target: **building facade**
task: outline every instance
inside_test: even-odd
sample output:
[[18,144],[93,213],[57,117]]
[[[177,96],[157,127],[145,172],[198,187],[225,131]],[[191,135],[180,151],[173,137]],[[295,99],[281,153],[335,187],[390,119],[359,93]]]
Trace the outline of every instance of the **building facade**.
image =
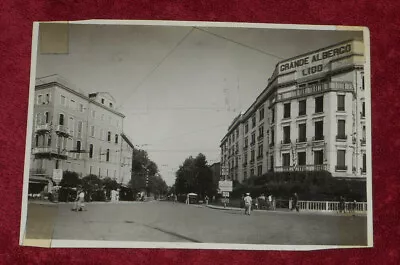
[[365,60],[363,42],[359,40],[349,40],[321,49],[284,60],[278,63],[264,90],[247,110],[234,119],[220,145],[221,151],[221,165],[229,170],[228,177],[232,180],[242,181],[251,176],[263,174],[270,171],[312,171],[327,170],[335,177],[365,179],[366,169],[366,149],[365,98],[364,71]]
[[101,178],[109,177],[120,182],[124,180],[129,181],[130,177],[126,176],[126,167],[131,166],[132,153],[128,151],[133,149],[132,143],[123,139],[123,125],[124,115],[115,110],[115,99],[107,92],[92,93],[87,96],[83,93],[58,76],[54,75],[36,80],[34,114],[30,179],[34,182],[39,177],[50,178],[54,169],[59,169],[77,172],[81,177],[91,174],[97,175]]
[[220,162],[216,162],[209,166],[212,172],[212,176],[213,184],[216,186],[214,187],[218,187],[218,182],[220,181],[221,177],[221,167]]

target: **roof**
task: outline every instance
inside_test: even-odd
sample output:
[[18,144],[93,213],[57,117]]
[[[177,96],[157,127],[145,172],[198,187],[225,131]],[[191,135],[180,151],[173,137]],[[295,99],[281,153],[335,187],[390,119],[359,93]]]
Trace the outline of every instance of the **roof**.
[[130,147],[134,148],[134,145],[133,144],[128,137],[128,136],[123,133],[121,133],[121,137],[127,142]]
[[[35,90],[43,88],[45,88],[54,84],[57,84],[60,88],[64,89],[69,92],[78,96],[92,104],[99,106],[123,118],[125,117],[125,115],[119,112],[100,103],[91,98],[91,95],[96,95],[100,92],[95,93],[91,93],[87,97],[83,91],[77,88],[66,80],[55,74],[53,75],[37,78],[36,79]],[[103,93],[105,92],[101,92],[99,93]]]

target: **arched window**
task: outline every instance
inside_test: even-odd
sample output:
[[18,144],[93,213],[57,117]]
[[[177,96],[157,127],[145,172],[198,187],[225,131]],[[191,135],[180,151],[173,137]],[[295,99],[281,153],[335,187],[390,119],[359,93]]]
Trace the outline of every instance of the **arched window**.
[[110,154],[110,150],[108,149],[107,149],[106,157],[106,161],[109,162],[110,155],[109,157]]
[[118,141],[118,134],[115,134],[115,142],[117,145]]
[[108,142],[112,141],[111,140],[111,132],[109,130],[108,135]]

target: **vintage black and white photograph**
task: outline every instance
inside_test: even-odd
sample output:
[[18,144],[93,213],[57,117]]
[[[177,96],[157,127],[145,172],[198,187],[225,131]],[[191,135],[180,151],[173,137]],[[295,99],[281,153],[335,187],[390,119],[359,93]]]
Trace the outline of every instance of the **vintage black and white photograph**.
[[27,246],[58,247],[91,247],[174,248],[287,250],[327,248],[372,247],[372,192],[369,31],[362,27],[348,27],[233,23],[144,21],[79,21],[66,23],[35,23],[33,29],[31,79],[27,133],[20,244]]

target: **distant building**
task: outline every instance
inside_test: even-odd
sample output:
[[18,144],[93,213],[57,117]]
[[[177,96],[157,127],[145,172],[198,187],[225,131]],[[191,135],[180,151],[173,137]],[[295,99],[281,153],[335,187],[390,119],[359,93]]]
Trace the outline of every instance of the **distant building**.
[[278,63],[265,89],[255,100],[246,112],[239,115],[233,120],[221,142],[221,165],[228,168],[229,178],[233,180],[243,181],[251,176],[264,174],[269,171],[279,172],[286,171],[307,171],[328,170],[334,177],[345,178],[354,178],[365,180],[366,168],[366,147],[365,99],[366,93],[364,83],[364,66],[365,62],[363,42],[358,40],[350,40],[284,60]]
[[115,109],[115,99],[107,92],[92,93],[87,96],[64,80],[56,75],[36,79],[31,163],[30,184],[44,182],[52,176],[53,169],[59,169],[77,172],[82,177],[93,173],[101,178],[108,177],[119,182],[129,181],[130,177],[126,172],[131,165],[132,154],[129,150],[133,148],[132,144],[123,133],[123,127],[124,115]]
[[212,170],[213,174],[213,182],[217,184],[220,179],[221,175],[221,171],[220,162],[217,162],[210,165],[210,169]]

